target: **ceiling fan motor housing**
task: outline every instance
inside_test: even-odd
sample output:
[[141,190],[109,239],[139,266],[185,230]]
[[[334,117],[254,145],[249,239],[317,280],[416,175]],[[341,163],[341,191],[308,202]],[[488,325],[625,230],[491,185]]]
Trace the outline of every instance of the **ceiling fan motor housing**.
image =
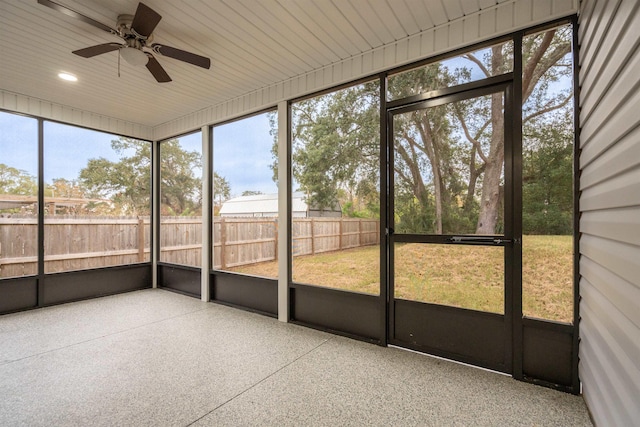
[[[123,14],[118,16],[117,23],[116,27],[119,33],[119,36],[124,39],[127,43],[127,47],[133,47],[139,49],[146,46],[147,44],[152,42],[153,38],[153,33],[148,36],[144,36],[139,34],[132,28],[132,23],[135,16],[128,14]],[[135,43],[130,43],[131,39],[135,41]]]

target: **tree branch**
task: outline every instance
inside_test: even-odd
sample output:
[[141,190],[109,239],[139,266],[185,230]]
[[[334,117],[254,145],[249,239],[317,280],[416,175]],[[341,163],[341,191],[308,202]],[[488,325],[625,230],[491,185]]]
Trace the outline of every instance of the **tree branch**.
[[563,101],[556,105],[554,105],[548,106],[535,112],[524,118],[523,119],[523,123],[528,121],[534,118],[544,114],[558,109],[566,105],[572,98],[572,94],[569,94]]
[[462,56],[465,58],[476,64],[482,71],[487,77],[491,77],[491,74],[481,61],[472,54],[467,54]]
[[406,182],[410,183],[411,181],[409,178],[399,167],[395,166],[394,169],[395,172]]
[[[536,67],[549,47],[552,41],[555,34],[555,30],[551,30],[546,32],[543,37],[543,40],[534,53],[530,58],[523,70],[522,82],[523,94],[529,92],[529,88],[532,82],[532,78],[534,74]],[[525,97],[523,95],[523,103]]]
[[465,135],[469,142],[473,144],[476,149],[478,154],[485,164],[488,162],[488,159],[482,150],[480,142],[474,138],[470,133],[467,126],[458,109],[455,109],[455,113],[464,131]]

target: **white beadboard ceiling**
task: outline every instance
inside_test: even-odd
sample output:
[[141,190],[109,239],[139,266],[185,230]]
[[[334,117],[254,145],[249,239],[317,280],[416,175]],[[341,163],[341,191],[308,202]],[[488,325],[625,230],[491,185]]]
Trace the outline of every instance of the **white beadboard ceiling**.
[[[155,55],[174,81],[158,84],[144,66],[136,68],[121,60],[118,77],[118,52],[112,52],[88,59],[71,54],[73,50],[120,39],[88,24],[41,5],[35,0],[0,0],[0,90],[151,128],[243,95],[348,59],[445,24],[460,17],[474,15],[512,0],[145,0],[145,4],[163,16],[154,33],[154,41],[209,57],[212,61],[211,69],[207,70],[159,55]],[[117,16],[124,13],[133,14],[138,4],[137,0],[54,0],[111,27],[116,27]],[[79,81],[74,83],[63,82],[56,76],[62,70],[78,75]]]

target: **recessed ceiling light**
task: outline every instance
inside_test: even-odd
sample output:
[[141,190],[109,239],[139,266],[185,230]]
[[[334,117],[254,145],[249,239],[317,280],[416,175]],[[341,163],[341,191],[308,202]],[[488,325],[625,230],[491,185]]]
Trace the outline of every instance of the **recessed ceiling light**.
[[60,72],[58,75],[58,77],[66,81],[76,82],[78,79],[75,75],[65,72]]

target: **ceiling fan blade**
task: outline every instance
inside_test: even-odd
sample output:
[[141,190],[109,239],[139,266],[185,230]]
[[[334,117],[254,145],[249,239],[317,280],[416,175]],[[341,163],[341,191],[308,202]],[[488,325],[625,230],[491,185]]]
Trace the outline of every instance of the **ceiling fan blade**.
[[210,68],[211,59],[196,54],[179,49],[164,45],[155,43],[150,47],[156,52],[164,56],[166,56],[189,63],[206,69]]
[[149,60],[146,66],[147,68],[159,83],[163,83],[172,81],[172,80],[157,60],[157,59],[150,54],[147,53]]
[[163,17],[149,7],[142,3],[139,3],[131,25],[131,28],[138,34],[144,37],[147,37],[151,34],[162,18]]
[[117,50],[125,46],[118,43],[107,43],[80,49],[72,52],[72,53],[80,56],[85,58],[89,58],[105,53]]
[[38,0],[38,3],[58,11],[66,15],[80,20],[112,34],[118,35],[116,30],[106,25],[92,19],[88,17],[65,6],[59,4],[50,0]]

